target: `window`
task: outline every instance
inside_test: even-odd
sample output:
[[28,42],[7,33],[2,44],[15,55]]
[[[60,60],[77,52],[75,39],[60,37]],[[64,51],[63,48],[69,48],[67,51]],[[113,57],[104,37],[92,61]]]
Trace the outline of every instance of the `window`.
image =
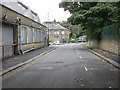
[[54,34],[57,35],[59,34],[59,31],[54,31]]
[[63,34],[65,34],[63,30],[62,33]]
[[59,34],[59,31],[57,31],[57,34]]
[[28,31],[28,43],[33,43],[33,29],[29,28]]
[[27,28],[25,27],[21,27],[21,43],[23,44],[27,43]]
[[54,32],[55,36],[57,33],[55,30]]
[[50,34],[50,30],[49,32],[46,33],[49,34]]
[[54,40],[57,40],[58,38],[59,37],[54,37]]

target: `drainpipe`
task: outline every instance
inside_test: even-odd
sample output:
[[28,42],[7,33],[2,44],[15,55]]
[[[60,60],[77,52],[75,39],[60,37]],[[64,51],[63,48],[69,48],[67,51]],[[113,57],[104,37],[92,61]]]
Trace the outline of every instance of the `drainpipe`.
[[21,41],[21,32],[20,25],[18,25],[18,48],[19,54],[22,54],[22,51],[21,44],[22,46]]

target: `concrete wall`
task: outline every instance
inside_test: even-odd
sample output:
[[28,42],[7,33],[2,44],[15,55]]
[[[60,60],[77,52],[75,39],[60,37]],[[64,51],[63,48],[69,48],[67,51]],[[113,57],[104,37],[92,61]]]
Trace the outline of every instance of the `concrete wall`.
[[99,48],[103,50],[105,50],[109,52],[116,53],[114,54],[119,54],[120,56],[120,50],[118,50],[119,48],[120,42],[120,38],[116,37],[106,37],[102,38],[100,41],[94,40],[89,40],[89,46],[95,48]]

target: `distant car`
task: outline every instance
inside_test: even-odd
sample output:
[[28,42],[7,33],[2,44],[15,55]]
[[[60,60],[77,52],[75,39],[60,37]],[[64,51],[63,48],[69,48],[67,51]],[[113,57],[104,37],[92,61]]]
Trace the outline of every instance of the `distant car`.
[[53,45],[53,43],[49,42],[49,45]]
[[78,40],[77,42],[82,42],[82,40]]
[[86,40],[79,40],[76,42],[86,42]]
[[86,40],[83,40],[83,42],[86,42]]
[[60,45],[59,41],[56,41],[52,44],[55,45]]

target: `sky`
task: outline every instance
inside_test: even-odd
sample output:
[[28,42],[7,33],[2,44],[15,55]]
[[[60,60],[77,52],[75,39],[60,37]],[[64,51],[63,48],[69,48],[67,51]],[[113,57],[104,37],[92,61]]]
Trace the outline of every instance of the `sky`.
[[60,0],[18,0],[20,1],[27,6],[29,6],[31,10],[33,10],[36,14],[37,12],[40,18],[41,23],[45,22],[43,21],[48,21],[48,17],[49,17],[49,21],[53,21],[55,19],[57,21],[61,22],[62,21],[66,21],[68,17],[69,18],[71,16],[69,12],[68,11],[64,11],[64,9],[63,8],[59,8],[59,3],[62,1]]

